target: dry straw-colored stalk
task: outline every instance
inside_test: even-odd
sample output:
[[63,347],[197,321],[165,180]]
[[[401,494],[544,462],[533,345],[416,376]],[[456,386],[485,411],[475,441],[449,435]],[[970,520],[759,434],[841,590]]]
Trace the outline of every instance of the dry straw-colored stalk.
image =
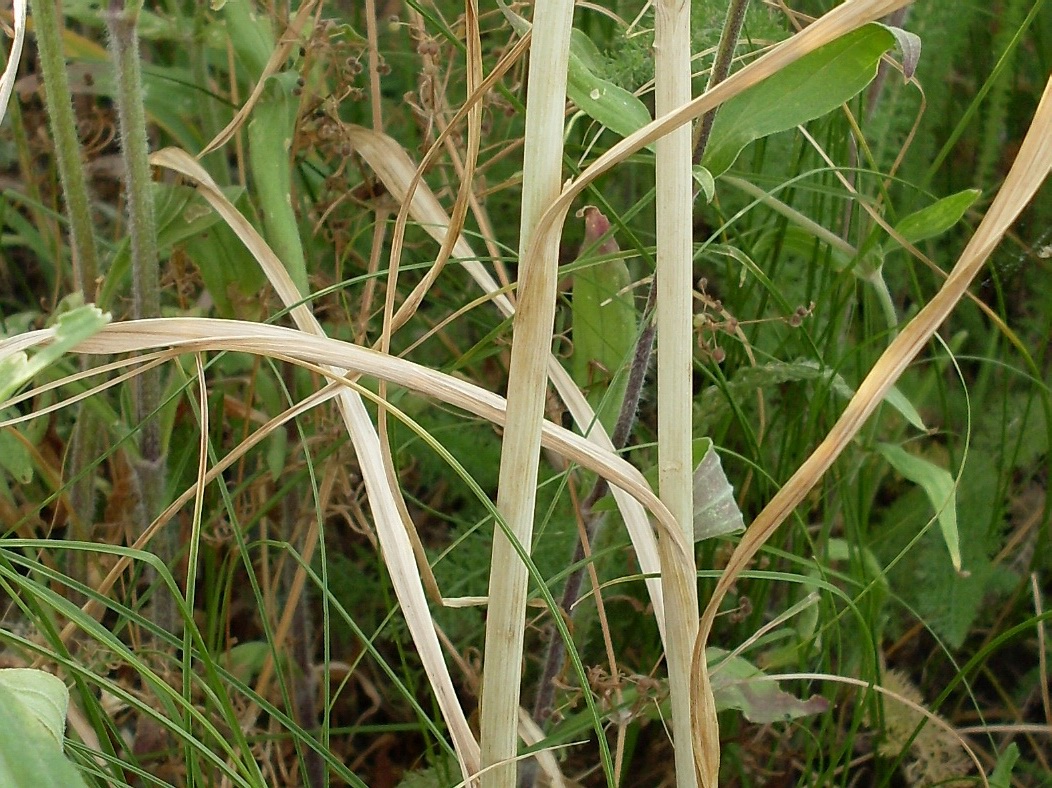
[[[655,145],[656,173],[656,281],[658,461],[660,497],[675,517],[687,544],[693,541],[692,401],[693,395],[693,271],[692,132],[686,123],[659,137]],[[690,788],[696,786],[691,725],[690,665],[698,624],[698,595],[693,551],[680,552],[666,538],[659,541],[663,590],[666,598],[666,660],[672,716],[672,727],[677,787]],[[690,0],[655,0],[655,107],[658,117],[674,111],[691,100]]]
[[516,752],[528,571],[517,550],[531,550],[541,438],[555,312],[558,271],[558,236],[550,235],[537,246],[534,232],[543,213],[560,192],[567,71],[573,10],[572,0],[540,0],[535,4],[527,96],[519,247],[518,306],[514,319],[508,386],[508,413],[502,444],[496,509],[504,524],[495,530],[491,562],[480,715],[482,766],[493,768],[482,777],[483,788],[515,788],[517,781]]

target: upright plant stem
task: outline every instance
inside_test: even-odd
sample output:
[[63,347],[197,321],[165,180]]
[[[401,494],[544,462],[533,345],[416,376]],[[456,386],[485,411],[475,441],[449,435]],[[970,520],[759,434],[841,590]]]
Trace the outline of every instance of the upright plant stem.
[[573,7],[571,0],[537,0],[534,12],[527,101],[520,236],[519,306],[515,316],[508,388],[508,408],[499,475],[497,508],[512,536],[499,529],[495,531],[491,569],[481,708],[481,754],[483,767],[496,766],[482,777],[483,788],[514,788],[516,783],[517,717],[519,702],[528,572],[511,542],[512,538],[528,551],[531,545],[542,425],[555,310],[559,239],[553,236],[534,258],[525,257],[539,219],[559,194],[561,182],[562,137],[568,56]]
[[97,247],[91,213],[86,174],[83,165],[61,40],[61,26],[58,18],[57,3],[53,0],[32,0],[31,5],[34,28],[45,87],[45,101],[55,149],[57,167],[69,218],[75,285],[88,299],[93,291],[98,268]]
[[[151,173],[148,158],[148,144],[137,33],[137,23],[141,0],[126,7],[122,0],[113,0],[106,18],[116,76],[118,121],[124,167],[129,236],[132,255],[133,299],[133,316],[137,319],[160,316],[159,265],[154,214]],[[158,420],[149,416],[158,409],[161,398],[161,378],[159,369],[155,368],[137,375],[133,389],[133,418],[139,426],[139,457],[136,470],[140,489],[140,527],[144,529],[161,509],[165,488],[166,470]],[[176,611],[173,598],[160,590],[154,604],[152,616],[155,623],[167,631],[175,631]],[[169,530],[163,532],[154,552],[169,566],[174,559],[177,545],[176,533]]]
[[[61,26],[55,0],[32,0],[31,7],[45,91],[45,101],[55,152],[57,167],[69,221],[74,287],[86,301],[92,300],[98,268],[98,254],[86,177],[72,104],[72,99],[62,49]],[[83,408],[74,427],[69,452],[69,471],[73,481],[69,493],[72,513],[70,535],[78,541],[88,541],[95,510],[94,479],[88,470],[96,453],[97,426],[89,408]],[[87,581],[87,552],[75,551],[70,554],[69,572],[75,579]],[[85,368],[91,364],[85,356],[82,364]]]
[[[735,51],[740,38],[750,0],[731,0],[707,85],[707,90],[712,88],[727,78],[729,74]],[[705,113],[700,120],[694,136],[694,163],[700,163],[706,149],[716,114],[716,108]]]
[[[683,125],[656,140],[656,178],[657,338],[658,460],[660,497],[680,525],[687,545],[693,545],[692,421],[693,367],[692,316],[692,145],[690,125]],[[693,552],[682,554],[663,536],[659,544],[666,603],[666,662],[668,668],[677,787],[694,788],[696,784],[691,727],[692,699],[690,689],[691,660],[698,628],[698,598]],[[655,4],[655,106],[658,117],[691,101],[690,60],[690,0],[658,0]]]

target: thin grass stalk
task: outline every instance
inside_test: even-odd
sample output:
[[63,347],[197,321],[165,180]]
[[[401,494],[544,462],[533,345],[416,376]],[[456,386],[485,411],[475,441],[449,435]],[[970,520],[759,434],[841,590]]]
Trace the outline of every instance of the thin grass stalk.
[[558,260],[558,238],[552,235],[535,256],[526,256],[540,217],[560,192],[563,124],[573,3],[566,0],[540,0],[535,6],[528,84],[519,252],[518,308],[514,318],[508,389],[508,417],[503,440],[498,485],[497,507],[509,530],[498,529],[494,534],[481,703],[481,750],[483,767],[494,766],[482,779],[483,788],[514,788],[517,779],[516,756],[525,609],[528,574],[512,543],[512,538],[528,551],[531,546],[541,437],[555,309]]
[[[689,125],[681,125],[656,140],[656,282],[658,451],[659,495],[677,521],[687,544],[693,543],[692,413],[693,381],[692,300],[692,137]],[[677,787],[692,788],[697,785],[691,731],[690,665],[698,623],[698,599],[693,550],[684,554],[663,538],[659,540],[663,588],[666,601],[666,662],[668,671]],[[691,101],[690,43],[690,0],[659,0],[655,4],[655,113],[664,115]]]
[[[128,213],[128,231],[132,256],[133,299],[132,310],[136,319],[160,316],[159,259],[157,245],[152,185],[137,30],[141,1],[126,5],[120,0],[114,0],[106,17],[116,77],[116,98]],[[137,472],[139,491],[140,531],[144,530],[161,509],[165,492],[166,468],[158,418],[149,418],[160,406],[162,391],[160,368],[143,371],[133,383],[133,418],[139,429]],[[165,631],[174,632],[177,625],[177,613],[174,601],[164,589],[158,589],[153,605],[152,620]],[[171,566],[177,551],[177,533],[169,528],[155,543],[154,550],[162,562]]]

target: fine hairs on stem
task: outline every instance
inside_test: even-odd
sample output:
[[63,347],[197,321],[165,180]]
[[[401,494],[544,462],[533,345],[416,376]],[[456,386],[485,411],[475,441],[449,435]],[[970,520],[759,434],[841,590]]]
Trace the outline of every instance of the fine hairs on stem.
[[[98,269],[98,248],[90,205],[88,183],[72,105],[72,97],[62,49],[62,36],[57,4],[48,0],[32,0],[31,4],[41,69],[45,87],[45,99],[59,177],[69,220],[74,286],[86,302],[92,300]],[[97,452],[98,427],[90,409],[84,408],[78,416],[71,440],[69,456],[70,500],[73,515],[71,533],[77,541],[90,541],[89,525],[93,520],[96,504],[94,477],[90,467]],[[89,553],[77,551],[69,555],[71,576],[86,581]],[[91,360],[84,358],[81,363],[86,369]]]
[[[139,2],[126,7],[122,0],[114,0],[105,16],[116,75],[116,98],[128,213],[128,232],[132,256],[133,316],[138,319],[160,316],[159,264],[146,122],[137,31]],[[162,507],[167,473],[161,442],[160,424],[156,415],[163,394],[160,368],[151,368],[137,376],[133,385],[133,418],[139,429],[139,456],[135,464],[139,498],[137,510],[140,531],[144,531]],[[174,601],[165,590],[158,589],[153,604],[152,618],[159,627],[173,633],[177,626],[177,613]],[[155,552],[165,564],[172,565],[177,551],[177,532],[169,527],[155,541]]]

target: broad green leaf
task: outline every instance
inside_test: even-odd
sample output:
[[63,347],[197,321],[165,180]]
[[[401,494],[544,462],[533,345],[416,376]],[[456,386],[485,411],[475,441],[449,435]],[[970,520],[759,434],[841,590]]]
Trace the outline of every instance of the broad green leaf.
[[881,56],[895,44],[895,37],[885,26],[869,24],[823,46],[726,102],[718,111],[702,164],[716,177],[727,170],[745,147],[754,140],[789,129],[826,114],[855,96],[874,78]]
[[0,670],[0,785],[12,788],[37,788],[41,786],[61,786],[65,788],[85,788],[86,784],[77,770],[66,758],[62,748],[68,693],[62,682],[50,674],[28,669]]
[[[981,189],[967,189],[941,199],[929,206],[905,217],[895,224],[894,229],[907,241],[913,244],[941,234],[957,224],[965,213],[975,202],[981,194]],[[893,237],[885,245],[885,250],[898,247],[898,243]]]
[[274,37],[268,15],[256,13],[255,3],[248,0],[226,0],[221,11],[226,24],[229,40],[238,58],[251,73],[250,77],[254,82],[263,71],[274,47]]
[[878,445],[878,450],[893,468],[905,478],[921,487],[936,511],[940,529],[947,547],[954,569],[960,574],[962,564],[957,519],[956,485],[952,476],[948,471],[921,457],[909,453],[897,445],[883,443]]
[[64,736],[69,697],[68,689],[59,678],[51,674],[40,670],[27,668],[0,669],[0,687],[13,693],[21,704],[52,736],[56,743],[61,744]]
[[[155,183],[155,212],[159,247],[163,253],[169,251],[174,246],[205,231],[220,220],[219,216],[196,190],[183,184],[173,184]],[[236,202],[245,191],[240,187],[230,187],[223,190],[224,195],[232,202]]]
[[[627,378],[627,365],[636,341],[636,313],[629,288],[632,280],[624,259],[614,258],[590,265],[583,265],[574,272],[572,295],[572,321],[573,354],[571,360],[571,372],[577,384],[586,390],[589,400],[598,413],[600,421],[608,431],[612,430],[623,399]],[[584,209],[585,227],[584,252],[610,231],[610,222],[597,208],[589,206]],[[602,255],[615,255],[619,249],[616,242],[611,238],[599,244],[597,252]]]
[[734,498],[734,491],[722,467],[720,459],[714,445],[709,441],[708,448],[701,461],[697,466],[693,476],[694,540],[698,541],[744,530],[745,526],[742,514]]
[[262,288],[266,281],[265,275],[256,261],[230,228],[225,223],[219,222],[204,231],[189,238],[184,243],[184,248],[199,270],[203,281],[213,299],[218,314],[223,318],[234,317],[247,318],[258,314],[259,304],[246,301]]
[[739,709],[750,722],[761,724],[784,721],[821,713],[828,709],[828,701],[821,696],[815,695],[805,701],[780,689],[777,682],[767,678],[765,673],[740,656],[730,656],[728,652],[716,647],[708,647],[705,653],[710,667],[712,689],[717,709],[721,710],[730,708]]
[[35,352],[31,358],[22,350],[0,358],[0,401],[6,400],[20,387],[31,380],[40,372],[84,340],[93,335],[109,322],[111,317],[108,313],[104,313],[95,306],[90,304],[77,307],[59,316],[56,320],[53,340]]
[[651,121],[651,116],[643,102],[632,93],[611,82],[596,76],[593,70],[598,54],[593,43],[581,30],[573,29],[571,36],[567,84],[567,95],[573,103],[595,121],[625,137],[633,133]]

